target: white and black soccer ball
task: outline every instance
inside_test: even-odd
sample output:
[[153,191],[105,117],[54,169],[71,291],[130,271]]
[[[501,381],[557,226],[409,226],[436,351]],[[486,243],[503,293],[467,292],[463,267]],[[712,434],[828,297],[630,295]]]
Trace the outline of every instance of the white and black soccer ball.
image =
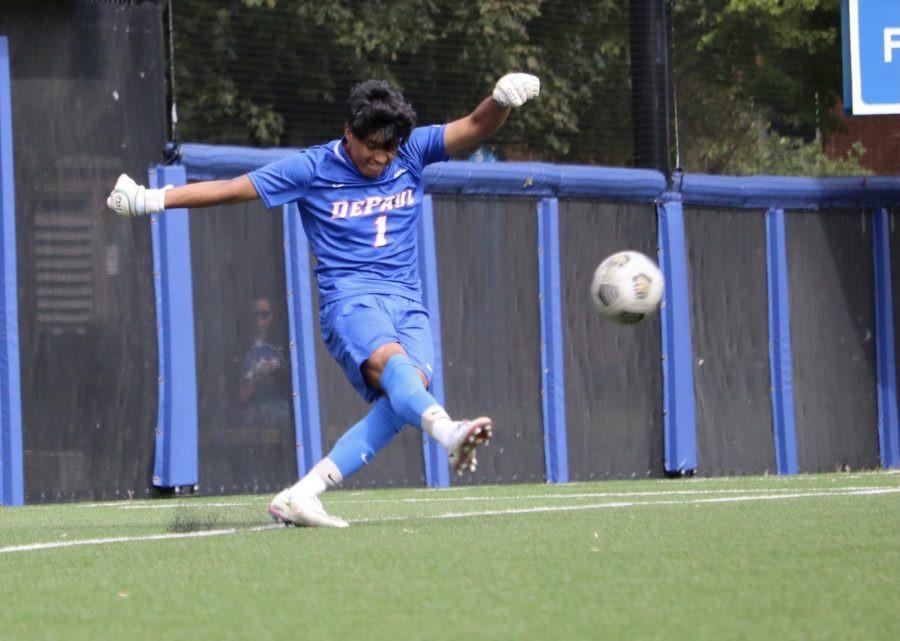
[[664,288],[664,278],[656,263],[644,254],[634,251],[622,251],[608,257],[596,268],[591,286],[591,299],[597,310],[604,316],[615,322],[623,324],[635,324],[657,310],[662,299]]

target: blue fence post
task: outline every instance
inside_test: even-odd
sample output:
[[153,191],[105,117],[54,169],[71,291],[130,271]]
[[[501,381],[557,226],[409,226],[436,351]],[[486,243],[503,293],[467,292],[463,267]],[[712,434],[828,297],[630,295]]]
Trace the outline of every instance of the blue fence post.
[[875,286],[877,379],[878,395],[878,422],[881,464],[885,468],[900,466],[900,421],[898,417],[893,301],[893,294],[891,264],[890,217],[886,207],[872,211],[873,229],[873,246]]
[[548,483],[564,483],[569,481],[565,400],[563,336],[561,321],[561,290],[559,222],[559,207],[557,198],[545,198],[538,205],[539,296],[541,319],[541,388],[544,434],[545,474]]
[[[173,209],[151,217],[159,363],[159,393],[153,485],[165,489],[198,484],[198,420],[196,366],[190,239],[188,213],[187,209]],[[167,185],[181,185],[187,183],[184,166],[151,166],[149,177],[149,186],[159,188]]]
[[289,339],[298,477],[303,477],[322,457],[322,442],[315,349],[314,324],[308,242],[302,228],[296,204],[291,203],[282,207],[285,239],[286,291],[290,335]]
[[695,396],[693,369],[692,342],[686,248],[681,193],[666,192],[658,204],[659,260],[666,282],[661,314],[662,337],[665,471],[670,474],[690,474],[697,469],[697,450]]
[[[441,337],[440,302],[438,285],[432,196],[426,194],[423,199],[421,215],[419,221],[420,250],[419,257],[419,268],[422,281],[424,304],[429,313],[430,322],[435,343],[433,370],[430,391],[437,401],[443,405],[445,401],[444,394]],[[450,483],[450,471],[446,452],[442,446],[429,436],[423,433],[423,452],[426,482],[429,487],[448,487]]]
[[797,474],[798,462],[792,378],[792,358],[787,257],[784,216],[784,210],[772,208],[766,214],[768,290],[769,314],[769,349],[773,418],[773,435],[775,443],[776,465],[779,474]]
[[0,255],[0,285],[2,292],[0,299],[0,505],[24,505],[24,482],[19,341],[17,293],[17,263],[12,113],[10,63],[7,37],[0,37]]

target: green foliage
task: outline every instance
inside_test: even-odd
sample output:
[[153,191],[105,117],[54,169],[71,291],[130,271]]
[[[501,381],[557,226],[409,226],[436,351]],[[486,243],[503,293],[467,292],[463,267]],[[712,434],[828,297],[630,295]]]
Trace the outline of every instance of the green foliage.
[[[174,18],[181,138],[215,143],[303,146],[336,136],[341,129],[343,100],[350,85],[369,77],[387,78],[402,87],[417,108],[421,122],[443,122],[467,114],[491,89],[498,76],[511,70],[531,71],[542,76],[543,96],[513,118],[495,141],[516,156],[620,164],[625,161],[620,147],[612,156],[600,147],[597,137],[607,129],[629,128],[627,110],[597,109],[597,105],[609,103],[609,86],[627,87],[627,13],[613,0],[602,0],[585,7],[563,0],[393,0],[327,0],[293,3],[276,0],[230,0],[213,4],[194,0],[184,0],[176,5]],[[612,24],[620,27],[610,39],[596,37]]]
[[[466,115],[490,91],[497,77],[511,70],[531,71],[542,77],[542,97],[515,114],[490,143],[501,158],[628,166],[632,163],[632,138],[628,4],[612,0],[577,3],[565,0],[259,0],[179,0],[174,9],[180,137],[184,140],[260,146],[305,146],[340,136],[345,95],[352,84],[371,77],[386,78],[401,87],[416,107],[421,123],[444,122]],[[671,3],[670,78],[675,94],[679,159],[686,170],[716,173],[860,173],[859,154],[835,162],[825,157],[817,140],[818,132],[839,126],[831,111],[841,86],[840,16],[837,0],[679,0]]]
[[780,174],[833,175],[866,173],[859,162],[864,150],[858,148],[844,159],[830,159],[823,153],[819,133],[840,128],[840,123],[831,113],[831,107],[837,103],[841,86],[840,6],[836,0],[680,0],[675,5],[675,52],[671,77],[678,93],[682,165],[693,172],[738,174],[761,173]]
[[824,176],[859,175],[871,173],[860,164],[866,150],[857,144],[844,158],[831,158],[826,155],[816,130],[806,137],[779,132],[766,116],[767,110],[741,98],[736,87],[714,88],[700,79],[683,77],[679,91],[686,89],[693,93],[694,98],[679,109],[681,145],[680,163],[683,168],[696,173],[743,175],[755,174]]
[[801,137],[781,135],[770,129],[769,123],[751,113],[735,112],[723,129],[700,133],[689,146],[682,165],[696,173],[742,175],[786,175],[829,176],[864,175],[872,173],[860,164],[866,150],[857,142],[843,158],[832,158],[826,155],[818,137],[808,142]]

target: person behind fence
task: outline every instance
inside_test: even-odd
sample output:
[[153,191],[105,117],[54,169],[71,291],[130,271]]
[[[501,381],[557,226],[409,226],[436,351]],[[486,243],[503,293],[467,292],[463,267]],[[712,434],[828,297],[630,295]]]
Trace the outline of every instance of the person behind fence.
[[270,334],[272,319],[272,303],[270,297],[261,295],[254,297],[251,308],[254,334],[252,345],[242,361],[238,394],[243,422],[249,427],[270,427],[282,425],[289,420],[291,396],[290,375],[282,350],[273,340]]
[[476,469],[476,449],[491,440],[493,425],[488,417],[454,421],[429,391],[434,351],[428,315],[422,303],[418,264],[417,225],[424,193],[423,170],[427,166],[476,147],[504,124],[512,109],[539,95],[540,79],[528,73],[509,73],[498,80],[492,92],[467,115],[445,124],[416,127],[416,112],[401,92],[385,80],[367,80],[350,89],[342,138],[302,150],[237,178],[199,182],[173,188],[148,189],[121,175],[107,201],[109,208],[123,216],[154,214],[169,208],[194,208],[244,202],[259,198],[268,209],[295,202],[316,261],[322,339],[354,388],[373,408],[338,439],[331,451],[300,480],[274,497],[268,511],[281,523],[305,526],[348,527],[346,520],[327,514],[318,497],[363,467],[408,424],[421,429],[447,448],[451,471],[458,474]]

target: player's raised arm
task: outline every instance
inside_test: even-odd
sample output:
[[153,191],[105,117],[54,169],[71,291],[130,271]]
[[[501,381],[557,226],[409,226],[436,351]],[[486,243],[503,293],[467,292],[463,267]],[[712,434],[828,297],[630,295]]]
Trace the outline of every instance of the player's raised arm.
[[147,189],[123,173],[119,178],[107,201],[107,206],[117,214],[128,217],[159,213],[166,209],[181,208],[195,208],[238,203],[253,200],[259,197],[254,186],[247,175],[228,180],[205,181],[176,187],[169,187],[161,189]]
[[504,124],[512,108],[520,106],[530,99],[539,95],[541,81],[535,76],[523,73],[511,73],[502,77],[495,86],[492,96],[487,98],[478,105],[472,113],[458,120],[448,123],[444,136],[445,150],[449,156],[474,147],[491,135]]

